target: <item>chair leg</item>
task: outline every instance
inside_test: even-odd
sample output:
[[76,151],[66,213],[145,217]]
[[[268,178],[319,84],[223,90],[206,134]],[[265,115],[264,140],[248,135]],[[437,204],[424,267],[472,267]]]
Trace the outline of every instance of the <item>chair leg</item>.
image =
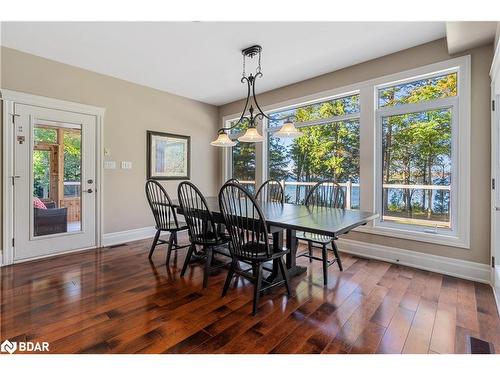
[[149,259],[151,259],[158,241],[161,232],[162,231],[158,230],[157,231],[154,238],[149,254]]
[[206,288],[208,284],[208,279],[212,262],[213,258],[213,248],[207,245],[206,250],[206,259],[204,272],[203,283],[203,288]]
[[166,260],[166,265],[168,266],[169,264],[171,253],[175,240],[175,232],[171,232],[170,234],[167,251]]
[[335,242],[333,241],[331,242],[333,251],[336,258],[337,263],[340,271],[343,271],[342,263],[338,253],[338,250]]
[[[310,257],[312,257],[313,253],[313,251],[312,242],[308,241],[308,252]],[[309,258],[309,262],[312,263],[312,258]]]
[[174,239],[174,245],[177,246],[178,246],[178,238],[177,234],[178,234],[176,230],[174,233],[173,231]]
[[284,262],[283,257],[280,257],[278,261],[279,266],[283,279],[285,283],[286,288],[288,297],[290,297],[291,296],[291,292],[289,284],[289,278],[288,271]]
[[223,297],[226,295],[230,285],[231,281],[233,277],[235,268],[237,263],[237,261],[233,260],[229,269],[225,282],[223,289],[222,296]]
[[191,244],[191,245],[188,249],[184,263],[181,273],[181,276],[184,276],[186,270],[188,266],[191,259],[192,254],[196,246],[195,244]]
[[261,287],[262,281],[262,263],[260,263],[256,265],[255,270],[255,274],[254,295],[253,306],[253,310],[252,314],[255,316],[256,315],[259,301]]
[[322,250],[322,254],[323,272],[323,277],[324,285],[327,285],[328,281],[328,257],[326,244],[323,244]]

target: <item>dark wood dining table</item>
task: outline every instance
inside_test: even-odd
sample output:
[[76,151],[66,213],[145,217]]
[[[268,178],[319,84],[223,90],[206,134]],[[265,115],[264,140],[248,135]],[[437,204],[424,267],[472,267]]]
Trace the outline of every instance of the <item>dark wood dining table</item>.
[[[283,247],[284,243],[283,231],[286,231],[286,247],[291,250],[286,259],[286,263],[290,277],[307,271],[306,267],[296,265],[296,257],[298,245],[298,241],[296,235],[296,231],[303,231],[336,238],[350,231],[355,228],[366,224],[380,216],[376,213],[357,210],[347,210],[334,208],[318,207],[310,208],[303,205],[298,205],[286,203],[263,202],[259,202],[269,228],[269,233],[273,234],[273,246],[278,249]],[[211,212],[215,221],[222,223],[223,219],[219,204],[217,197],[206,197],[208,208]],[[177,199],[172,202],[180,214],[183,214]]]

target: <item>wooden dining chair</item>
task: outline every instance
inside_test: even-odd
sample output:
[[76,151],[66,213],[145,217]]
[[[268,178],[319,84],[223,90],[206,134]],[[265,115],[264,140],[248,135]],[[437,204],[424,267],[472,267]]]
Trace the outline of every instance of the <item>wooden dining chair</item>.
[[278,181],[274,179],[269,179],[262,184],[257,191],[256,196],[257,200],[268,202],[279,203],[284,203],[284,190],[282,184]]
[[234,178],[232,178],[228,179],[225,183],[229,183],[231,182],[236,183],[240,183],[238,179]]
[[[149,258],[151,259],[157,245],[168,243],[166,259],[166,264],[169,264],[172,249],[173,250],[177,250],[188,247],[190,245],[180,246],[178,244],[178,232],[189,229],[188,228],[185,223],[178,220],[176,213],[169,196],[163,186],[158,181],[150,179],[146,181],[145,188],[146,196],[154,217],[156,232],[149,254]],[[169,237],[168,241],[163,241],[160,237],[162,231],[169,232]]]
[[[302,240],[307,241],[308,249],[305,253],[298,254],[297,257],[307,257],[310,261],[315,260],[322,261],[323,267],[323,280],[325,286],[328,282],[328,267],[337,262],[340,271],[343,271],[341,260],[338,253],[338,249],[335,242],[339,238],[304,232],[297,232],[297,238]],[[338,183],[331,181],[320,181],[309,191],[304,204],[312,210],[324,207],[337,208],[345,209],[345,198],[343,189]],[[319,244],[323,252],[321,257],[314,256],[313,251],[314,244]],[[328,245],[331,244],[334,256],[334,260],[328,260]]]
[[220,254],[230,258],[229,250],[222,245],[228,244],[229,239],[225,234],[218,231],[211,212],[209,209],[205,198],[199,189],[193,184],[187,181],[179,184],[178,189],[178,197],[181,209],[186,221],[191,245],[189,249],[181,272],[181,276],[185,276],[184,275],[197,245],[203,247],[205,254],[205,264],[203,282],[203,288],[207,288],[209,273],[215,267],[212,267],[213,259],[215,254]]
[[[289,276],[283,258],[291,250],[287,249],[275,252],[273,246],[269,244],[267,224],[261,209],[255,198],[240,184],[226,183],[219,192],[219,205],[231,241],[229,247],[232,257],[231,266],[224,285],[222,296],[226,295],[232,279],[235,274],[245,277],[254,283],[253,316],[257,311],[260,293],[270,288],[284,283],[288,294],[290,296]],[[273,282],[263,279],[263,264],[272,260],[276,260],[283,279],[281,281]],[[239,266],[238,262],[246,263],[252,265],[250,270],[242,270]]]

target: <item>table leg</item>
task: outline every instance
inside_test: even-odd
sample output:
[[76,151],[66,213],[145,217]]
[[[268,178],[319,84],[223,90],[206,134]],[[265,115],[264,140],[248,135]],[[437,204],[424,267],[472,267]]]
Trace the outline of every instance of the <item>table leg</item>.
[[[289,276],[290,277],[299,275],[307,271],[306,267],[296,265],[296,256],[298,245],[298,241],[296,237],[296,231],[288,229],[286,231],[286,247],[291,250],[286,257],[286,264]],[[283,231],[278,232],[273,232],[273,248],[276,250],[283,248]],[[273,272],[268,276],[267,280],[271,282],[281,280],[281,275],[278,268],[278,261],[274,259],[273,264]]]
[[[274,252],[280,251],[283,247],[283,230],[280,228],[276,228],[272,227],[271,226],[270,231],[272,233],[273,243],[272,241],[273,251],[276,251]],[[265,279],[269,282],[273,282],[279,276],[280,276],[279,270],[279,266],[277,260],[273,260],[273,265],[271,274]]]
[[288,273],[290,277],[294,276],[299,275],[307,271],[307,267],[299,266],[296,263],[296,257],[298,246],[298,240],[296,236],[296,231],[291,229],[286,229],[286,247],[291,250],[286,257],[286,262]]

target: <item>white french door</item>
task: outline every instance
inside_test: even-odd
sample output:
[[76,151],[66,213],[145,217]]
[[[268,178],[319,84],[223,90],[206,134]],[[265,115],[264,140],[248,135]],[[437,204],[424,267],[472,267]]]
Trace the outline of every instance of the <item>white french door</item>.
[[95,188],[96,166],[96,140],[97,122],[95,116],[16,103],[14,107],[15,118],[14,141],[14,162],[12,179],[14,196],[14,261],[22,260],[96,246],[96,197]]
[[[495,287],[500,293],[500,185],[499,187],[500,179],[500,117],[498,114],[498,109],[496,108],[491,112],[492,120],[492,139],[491,158],[493,186],[492,203],[492,220],[491,235],[492,239],[491,243],[492,263],[492,281]],[[499,103],[500,95],[495,95],[495,91],[492,89],[492,97],[495,104],[492,104],[496,107]]]

